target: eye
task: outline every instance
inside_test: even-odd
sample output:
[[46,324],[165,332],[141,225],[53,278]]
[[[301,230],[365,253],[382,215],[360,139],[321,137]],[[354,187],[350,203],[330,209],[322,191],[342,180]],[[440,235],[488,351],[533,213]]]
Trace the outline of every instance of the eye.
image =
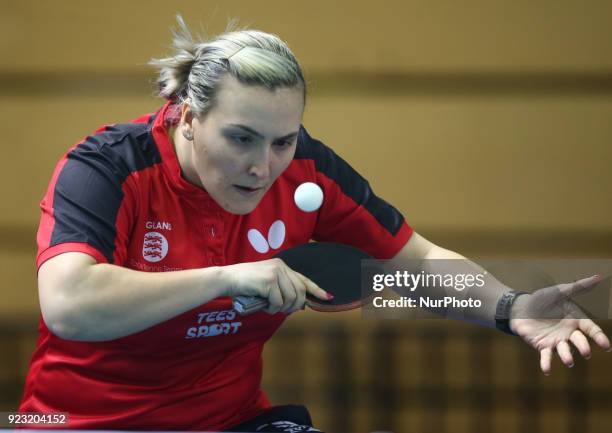
[[250,144],[252,141],[252,137],[251,137],[247,135],[235,135],[231,136],[231,138],[233,141],[239,144]]
[[284,148],[291,147],[293,143],[293,140],[282,140],[275,142],[275,146],[282,148]]

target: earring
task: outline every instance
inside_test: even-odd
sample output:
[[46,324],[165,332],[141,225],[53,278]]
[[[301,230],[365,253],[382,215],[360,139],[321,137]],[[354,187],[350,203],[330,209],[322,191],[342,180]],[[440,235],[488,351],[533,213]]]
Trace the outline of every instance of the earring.
[[193,133],[191,131],[183,130],[183,134],[184,138],[188,140],[188,141],[192,141],[193,139]]

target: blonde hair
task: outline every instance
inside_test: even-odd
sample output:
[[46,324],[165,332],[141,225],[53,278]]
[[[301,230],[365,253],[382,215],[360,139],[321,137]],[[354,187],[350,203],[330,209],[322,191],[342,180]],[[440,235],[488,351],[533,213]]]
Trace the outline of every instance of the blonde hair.
[[301,69],[295,57],[285,42],[275,35],[255,30],[247,30],[229,31],[208,40],[199,37],[195,40],[181,16],[177,14],[178,30],[172,30],[173,38],[174,55],[166,58],[152,59],[148,62],[159,69],[159,76],[157,80],[159,95],[178,104],[187,101],[193,113],[198,117],[206,113],[213,107],[220,81],[228,73],[244,84],[263,86],[271,90],[281,87],[289,87],[302,86],[304,97],[306,93],[306,86]]

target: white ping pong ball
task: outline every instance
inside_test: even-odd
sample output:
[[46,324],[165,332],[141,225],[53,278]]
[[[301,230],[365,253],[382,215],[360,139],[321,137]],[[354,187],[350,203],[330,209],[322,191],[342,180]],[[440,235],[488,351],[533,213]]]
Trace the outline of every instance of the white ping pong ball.
[[305,212],[312,212],[317,210],[321,206],[323,199],[323,191],[318,185],[312,182],[305,182],[298,186],[294,194],[294,200],[299,209]]

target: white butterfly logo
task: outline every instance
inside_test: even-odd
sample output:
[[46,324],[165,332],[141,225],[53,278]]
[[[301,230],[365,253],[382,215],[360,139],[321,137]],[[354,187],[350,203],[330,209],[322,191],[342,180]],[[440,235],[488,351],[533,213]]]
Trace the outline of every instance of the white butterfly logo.
[[250,229],[247,234],[248,239],[253,248],[259,253],[264,254],[268,252],[270,248],[277,249],[281,247],[285,239],[286,231],[285,225],[281,220],[277,220],[269,227],[267,239],[256,229]]

